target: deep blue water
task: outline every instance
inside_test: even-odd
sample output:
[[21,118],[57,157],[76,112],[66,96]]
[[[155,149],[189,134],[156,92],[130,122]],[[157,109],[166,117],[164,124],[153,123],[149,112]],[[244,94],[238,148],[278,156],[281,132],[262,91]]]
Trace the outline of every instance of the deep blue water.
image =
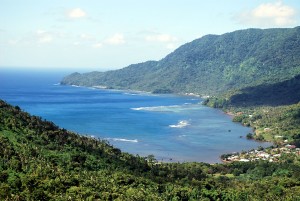
[[154,154],[158,160],[169,161],[200,161],[212,163],[220,162],[219,157],[222,153],[235,152],[270,145],[247,140],[244,136],[252,130],[232,122],[230,117],[218,110],[202,106],[199,98],[185,96],[165,95],[155,95],[126,91],[101,90],[97,89],[71,86],[63,86],[56,84],[63,78],[63,73],[53,73],[25,71],[17,72],[0,70],[0,98],[11,104],[20,106],[23,110],[42,117],[55,123],[61,127],[86,135],[108,140],[112,144],[124,151],[143,156]]

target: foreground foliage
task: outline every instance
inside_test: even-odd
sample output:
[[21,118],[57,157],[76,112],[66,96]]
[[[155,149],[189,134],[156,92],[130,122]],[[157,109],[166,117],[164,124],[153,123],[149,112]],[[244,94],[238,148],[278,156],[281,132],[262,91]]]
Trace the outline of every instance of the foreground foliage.
[[300,159],[295,156],[285,156],[279,163],[271,163],[263,161],[244,163],[219,164],[211,165],[203,163],[157,163],[152,155],[147,157],[133,156],[111,146],[105,141],[79,135],[60,128],[50,122],[22,111],[18,106],[14,107],[9,105],[3,101],[0,101],[0,200],[300,200]]

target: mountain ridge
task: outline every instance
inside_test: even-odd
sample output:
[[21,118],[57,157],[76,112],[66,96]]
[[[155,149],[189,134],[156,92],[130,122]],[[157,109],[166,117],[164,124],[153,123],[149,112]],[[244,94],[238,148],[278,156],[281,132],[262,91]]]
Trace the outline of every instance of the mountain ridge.
[[220,35],[207,35],[183,45],[159,61],[148,61],[137,64],[133,64],[121,69],[104,72],[93,72],[66,76],[61,82],[61,84],[88,86],[102,85],[109,88],[138,90],[156,92],[165,91],[169,93],[195,93],[203,95],[218,95],[233,90],[265,84],[272,84],[290,79],[300,74],[300,27],[293,28],[253,29],[240,30]]

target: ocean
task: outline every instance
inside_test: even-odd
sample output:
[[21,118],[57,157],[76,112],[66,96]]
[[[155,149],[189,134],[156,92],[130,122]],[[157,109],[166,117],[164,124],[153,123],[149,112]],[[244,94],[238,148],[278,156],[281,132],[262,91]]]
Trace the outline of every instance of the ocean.
[[58,85],[64,74],[60,72],[41,72],[20,70],[16,71],[0,69],[0,98],[11,104],[20,106],[23,110],[53,122],[61,127],[83,135],[107,140],[111,144],[123,151],[142,156],[154,155],[158,161],[173,162],[188,162],[192,161],[214,163],[220,162],[219,156],[224,153],[239,152],[263,146],[269,146],[271,143],[261,143],[246,139],[246,134],[252,132],[251,128],[232,122],[231,117],[218,110],[203,106],[201,98],[189,96],[167,95],[155,95],[142,92],[98,89],[83,87]]

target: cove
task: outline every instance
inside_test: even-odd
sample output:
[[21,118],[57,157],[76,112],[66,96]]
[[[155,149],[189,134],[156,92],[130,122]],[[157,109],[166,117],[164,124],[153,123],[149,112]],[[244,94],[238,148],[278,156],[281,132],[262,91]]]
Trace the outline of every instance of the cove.
[[64,86],[57,84],[61,80],[61,75],[54,74],[50,76],[43,73],[25,76],[17,73],[7,73],[1,81],[0,98],[11,104],[20,106],[23,110],[53,122],[63,128],[85,135],[106,140],[123,151],[136,155],[146,156],[152,154],[160,161],[171,162],[178,162],[192,161],[213,163],[220,162],[219,156],[224,153],[237,152],[263,146],[269,146],[271,143],[263,143],[247,140],[245,136],[252,129],[230,121],[231,117],[218,110],[201,105],[202,99],[188,96],[166,95],[157,95],[127,91],[108,90],[71,86]]

